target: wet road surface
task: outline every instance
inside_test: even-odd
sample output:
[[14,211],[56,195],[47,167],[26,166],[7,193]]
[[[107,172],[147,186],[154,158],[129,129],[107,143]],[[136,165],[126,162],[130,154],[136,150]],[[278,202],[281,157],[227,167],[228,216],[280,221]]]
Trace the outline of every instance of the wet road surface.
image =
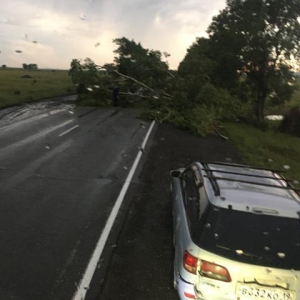
[[31,300],[61,300],[72,299],[119,192],[142,143],[150,124],[137,119],[135,111],[130,109],[112,109],[76,108],[70,103],[46,103],[40,104],[31,104],[0,111],[0,238],[1,242],[0,253],[1,258],[0,279],[0,299]]

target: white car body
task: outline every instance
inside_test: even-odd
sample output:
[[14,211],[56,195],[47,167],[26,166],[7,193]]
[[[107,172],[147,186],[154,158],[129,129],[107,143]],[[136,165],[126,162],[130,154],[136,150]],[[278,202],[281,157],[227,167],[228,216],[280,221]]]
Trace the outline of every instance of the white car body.
[[201,300],[300,300],[300,198],[296,190],[282,176],[271,170],[262,170],[258,168],[224,163],[200,163],[196,162],[186,169],[172,171],[173,227],[175,253],[174,266],[174,285],[177,289],[181,300],[196,299]]

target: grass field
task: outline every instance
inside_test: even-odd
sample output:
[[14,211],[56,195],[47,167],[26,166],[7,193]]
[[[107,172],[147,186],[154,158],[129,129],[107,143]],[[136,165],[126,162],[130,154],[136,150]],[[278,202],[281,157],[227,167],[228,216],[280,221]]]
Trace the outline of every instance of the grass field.
[[[300,181],[300,138],[292,135],[284,134],[273,130],[263,131],[246,124],[232,123],[226,123],[224,126],[226,133],[230,140],[238,149],[245,163],[256,166],[276,169],[285,170],[285,166],[289,166],[290,168],[286,170],[286,174],[285,177]],[[300,188],[299,183],[294,186]]]
[[34,70],[12,69],[0,69],[0,108],[26,102],[61,95],[75,94],[75,89],[68,74],[67,70],[62,71],[58,70],[53,71],[49,70]]

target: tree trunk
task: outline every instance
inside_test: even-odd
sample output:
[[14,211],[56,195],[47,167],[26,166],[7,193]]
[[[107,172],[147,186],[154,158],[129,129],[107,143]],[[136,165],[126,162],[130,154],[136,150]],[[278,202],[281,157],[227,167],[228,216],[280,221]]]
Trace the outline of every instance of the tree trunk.
[[265,105],[267,94],[267,87],[264,78],[262,78],[258,84],[258,91],[256,103],[255,108],[255,113],[257,120],[262,121],[264,121],[264,113]]

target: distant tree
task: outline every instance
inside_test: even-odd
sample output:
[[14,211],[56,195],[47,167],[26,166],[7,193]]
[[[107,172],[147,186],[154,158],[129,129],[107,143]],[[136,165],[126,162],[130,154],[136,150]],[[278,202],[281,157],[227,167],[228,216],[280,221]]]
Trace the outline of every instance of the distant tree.
[[37,64],[34,64],[32,63],[28,65],[28,69],[31,70],[37,70],[38,68]]
[[300,12],[300,0],[227,0],[227,6],[214,18],[208,30],[210,40],[212,44],[211,51],[211,55],[217,64],[213,76],[213,80],[221,86],[227,87],[231,88],[238,85],[238,70],[247,74],[247,79],[254,101],[255,114],[258,120],[263,120],[265,104],[267,96],[271,94],[275,95],[278,101],[283,102],[289,100],[293,89],[291,82],[291,77],[292,61],[299,58],[300,42],[300,26],[299,22]]
[[38,65],[33,63],[28,64],[24,63],[22,64],[23,68],[23,69],[28,70],[36,70],[38,69]]
[[2,68],[6,68],[8,67],[4,64],[3,63]]

